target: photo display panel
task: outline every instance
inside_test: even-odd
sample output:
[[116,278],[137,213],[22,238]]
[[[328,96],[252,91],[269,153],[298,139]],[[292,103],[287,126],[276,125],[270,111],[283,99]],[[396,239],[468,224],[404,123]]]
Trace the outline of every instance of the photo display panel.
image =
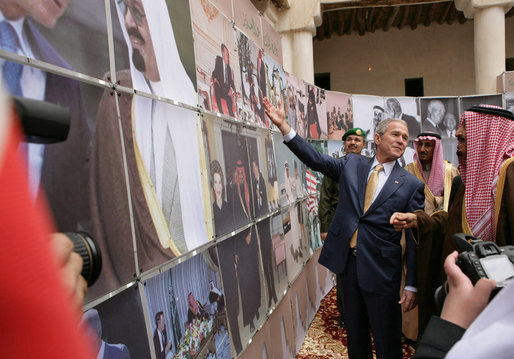
[[193,22],[193,27],[196,62],[196,74],[198,85],[198,96],[200,106],[207,110],[221,113],[225,115],[241,119],[241,113],[238,107],[238,99],[241,95],[241,83],[235,30],[230,20],[226,17],[211,4],[204,0],[190,0]]
[[280,213],[277,213],[272,216],[265,219],[257,223],[257,229],[259,234],[260,246],[264,275],[265,284],[268,295],[267,307],[268,309],[277,304],[284,294],[287,289],[288,281],[286,259],[286,245],[283,232],[282,217]]
[[[266,84],[266,89],[263,93],[272,103],[276,107],[286,110],[287,102],[287,83],[284,70],[282,68],[273,58],[265,54],[264,57],[264,64]],[[271,126],[276,128],[266,116],[266,121],[265,123],[267,127]],[[258,60],[258,69],[259,67],[259,58]],[[262,73],[263,69],[260,70]]]
[[410,97],[389,97],[384,99],[384,119],[391,118],[398,118],[405,121],[408,127],[410,140],[415,139],[421,130],[420,118],[416,98]]
[[227,312],[233,347],[235,352],[234,357],[240,354],[256,331],[265,320],[266,306],[266,295],[263,285],[262,271],[256,227],[252,226],[216,244],[226,298]]
[[166,357],[170,356],[176,358],[199,357],[207,357],[211,355],[221,358],[230,358],[231,349],[227,321],[225,294],[220,275],[219,263],[214,246],[165,271],[146,280],[144,284],[148,313],[152,321],[150,329],[153,334],[153,345],[157,358],[166,352]]
[[352,96],[344,93],[332,91],[326,91],[326,110],[327,114],[328,138],[330,140],[341,140],[345,132],[353,127],[353,111]]
[[293,322],[293,326],[295,334],[295,342],[298,352],[301,347],[310,323],[307,318],[308,304],[308,297],[306,275],[304,271],[302,271],[291,285],[290,292]]
[[361,154],[370,157],[375,155],[374,135],[376,126],[383,120],[385,119],[384,106],[384,100],[382,97],[376,96],[353,95],[352,99],[354,115],[354,120],[353,127],[358,127],[362,129],[366,132],[366,145]]
[[117,1],[112,14],[113,20],[113,32],[122,34],[123,41],[115,42],[116,59],[117,77],[123,76],[130,78],[128,87],[151,94],[171,99],[193,106],[197,105],[196,81],[191,20],[188,0],[170,1],[134,0]]
[[273,133],[273,139],[275,152],[275,156],[277,168],[279,199],[280,206],[286,206],[291,203],[294,203],[298,198],[302,198],[304,194],[303,183],[300,175],[302,162],[283,144],[283,136],[279,133]]
[[239,102],[238,107],[241,111],[241,118],[243,121],[261,126],[269,127],[269,120],[265,115],[262,101],[266,87],[266,79],[265,75],[262,49],[261,49],[248,37],[242,32],[236,29],[236,37],[239,61],[239,65],[241,84],[241,95],[238,99]]
[[[461,114],[465,111],[473,106],[477,106],[483,104],[498,106],[502,107],[502,94],[495,94],[493,95],[488,95],[466,96],[460,97],[460,110],[459,114]],[[451,118],[449,122],[445,117],[445,128],[449,137],[453,137],[458,126],[460,115],[455,119],[456,125]]]
[[252,173],[248,159],[246,136],[242,135],[243,129],[242,124],[224,120],[220,118],[204,114],[202,121],[203,133],[207,150],[207,161],[209,165],[209,178],[211,197],[212,213],[216,237],[222,236],[250,223],[253,216],[253,197],[251,177]]
[[296,353],[294,328],[291,307],[290,291],[288,291],[268,319],[273,350],[273,358],[290,358],[295,357]]
[[[43,62],[98,78],[102,78],[104,72],[109,71],[109,57],[107,41],[105,5],[104,0],[94,0],[87,3],[66,1],[61,3],[58,8],[50,2],[42,2],[38,5],[26,4],[20,0],[14,0],[11,5],[23,8],[29,6],[38,8],[28,12],[27,16],[21,21],[10,21],[5,19],[3,23],[15,36],[16,40],[11,45],[7,42],[0,48],[4,50],[18,54],[24,57],[35,59]],[[41,75],[25,73],[22,76],[22,90],[24,86],[23,82],[44,81]],[[26,90],[23,96],[32,97]]]
[[308,84],[307,87],[307,102],[305,112],[306,110],[306,122],[307,132],[306,137],[310,139],[327,139],[327,118],[326,107],[325,90],[314,85]]
[[270,335],[270,326],[267,321],[252,338],[251,342],[241,355],[239,358],[242,359],[257,359],[261,358],[264,359],[273,358],[272,351],[272,343]]
[[98,305],[85,311],[82,316],[79,327],[85,334],[87,339],[91,344],[91,351],[96,358],[100,350],[103,350],[104,355],[122,358],[150,358],[150,350],[141,300],[141,296],[142,286],[135,285],[126,289]]
[[253,205],[254,217],[259,218],[278,208],[279,195],[276,166],[274,155],[272,148],[272,137],[270,131],[265,129],[248,127],[244,130],[247,140],[250,168],[251,173],[249,177],[252,186],[251,193],[251,201]]
[[285,111],[288,116],[288,122],[290,125],[300,136],[305,138],[307,135],[306,110],[307,102],[307,84],[302,80],[286,72],[288,105],[286,111]]
[[453,124],[454,124],[454,119],[458,127],[459,115],[458,98],[454,97],[442,97],[438,98],[419,98],[419,104],[421,120],[421,128],[422,132],[431,132],[439,134],[442,138],[443,149],[444,155],[444,159],[456,165],[457,165],[458,161],[456,154],[456,141],[453,140],[451,133],[455,131]]
[[131,182],[131,195],[136,233],[137,260],[141,272],[162,264],[168,260],[192,250],[207,242],[203,196],[202,178],[200,166],[200,152],[198,139],[197,112],[154,99],[136,95],[120,94],[120,112],[122,125],[126,127],[134,137],[125,142],[127,153],[133,152],[133,156],[127,156],[127,168]]

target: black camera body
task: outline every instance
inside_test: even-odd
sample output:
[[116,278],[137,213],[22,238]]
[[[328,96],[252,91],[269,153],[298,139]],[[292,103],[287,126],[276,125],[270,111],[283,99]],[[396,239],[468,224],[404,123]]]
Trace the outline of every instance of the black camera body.
[[[494,279],[497,285],[491,294],[490,300],[503,288],[507,286],[512,281],[514,281],[514,246],[510,245],[506,246],[499,246],[493,242],[486,242],[473,236],[462,233],[452,235],[460,251],[456,263],[460,268],[464,274],[466,274],[474,285],[479,279],[484,278]],[[435,300],[440,314],[446,295],[448,289],[443,286],[439,286],[435,293]]]
[[499,247],[495,242],[485,242],[475,237],[461,233],[453,236],[461,252],[458,257],[456,263],[474,284],[481,278],[487,278],[496,280],[496,287],[495,292],[508,285],[514,278],[514,246],[511,245]]

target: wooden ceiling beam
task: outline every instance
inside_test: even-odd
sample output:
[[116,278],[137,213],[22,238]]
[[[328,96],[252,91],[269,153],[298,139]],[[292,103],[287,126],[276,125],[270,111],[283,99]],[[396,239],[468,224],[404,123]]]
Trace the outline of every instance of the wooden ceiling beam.
[[356,17],[358,28],[359,35],[362,36],[364,35],[366,30],[365,26],[366,26],[363,12],[364,14],[365,9],[357,9],[357,13]]
[[351,14],[351,18],[350,25],[348,29],[347,34],[351,34],[354,28],[356,19],[356,9],[352,9]]
[[391,7],[390,16],[389,14],[388,20],[384,23],[383,30],[384,31],[388,31],[390,27],[398,15],[400,8],[401,7]]
[[370,32],[372,27],[373,19],[375,16],[377,8],[372,8],[367,12],[366,31]]
[[439,18],[438,22],[439,24],[443,24],[447,18],[448,14],[449,11],[453,4],[453,2],[449,1],[445,6],[443,11]]
[[451,6],[447,17],[447,21],[446,22],[450,25],[452,24],[455,19],[457,15],[457,11],[455,7],[456,6]]
[[423,5],[417,5],[416,8],[416,12],[411,22],[411,29],[414,30],[416,29],[418,24],[420,23],[423,7]]
[[400,29],[401,30],[406,24],[408,20],[409,12],[409,8],[408,6],[404,6],[402,19],[399,25],[398,24],[398,29]]
[[345,18],[344,13],[343,11],[339,11],[337,12],[338,20],[338,35],[341,36],[344,34],[345,26]]
[[333,31],[332,24],[332,14],[328,14],[327,19],[327,32],[325,34],[326,38],[329,39],[330,39]]
[[373,33],[375,32],[375,31],[378,27],[380,23],[380,21],[383,15],[386,13],[387,9],[386,7],[381,7],[380,10],[379,14],[377,15],[375,20],[373,21],[372,26],[370,31]]
[[427,13],[428,13],[426,18],[425,19],[424,24],[427,28],[434,20],[434,17],[436,6],[435,4],[431,4],[427,5],[429,6]]

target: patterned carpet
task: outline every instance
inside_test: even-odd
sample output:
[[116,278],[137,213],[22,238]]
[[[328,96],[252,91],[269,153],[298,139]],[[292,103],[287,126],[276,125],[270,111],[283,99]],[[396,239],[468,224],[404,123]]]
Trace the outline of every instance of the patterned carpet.
[[[336,297],[336,289],[334,287],[321,302],[320,307],[308,330],[306,337],[296,359],[348,358],[347,347],[346,329],[339,327],[337,322],[338,316]],[[413,357],[415,350],[410,346],[403,343],[403,358],[406,359]]]

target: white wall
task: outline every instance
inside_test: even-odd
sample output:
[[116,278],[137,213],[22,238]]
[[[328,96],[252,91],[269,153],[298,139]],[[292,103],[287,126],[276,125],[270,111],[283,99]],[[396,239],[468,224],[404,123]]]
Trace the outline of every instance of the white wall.
[[[361,36],[354,32],[351,36],[345,35],[341,37],[334,33],[330,40],[314,41],[314,63],[315,73],[331,72],[331,90],[355,94],[363,94],[391,96],[404,96],[404,78],[424,77],[424,96],[442,96],[451,95],[455,96],[470,95],[475,93],[473,50],[473,21],[468,21],[464,24],[456,23],[452,25],[433,23],[428,27],[421,25],[414,31],[408,25],[401,30],[392,27],[387,33],[380,30]],[[514,17],[506,18],[506,57],[514,57]],[[373,71],[367,71],[370,64]]]

